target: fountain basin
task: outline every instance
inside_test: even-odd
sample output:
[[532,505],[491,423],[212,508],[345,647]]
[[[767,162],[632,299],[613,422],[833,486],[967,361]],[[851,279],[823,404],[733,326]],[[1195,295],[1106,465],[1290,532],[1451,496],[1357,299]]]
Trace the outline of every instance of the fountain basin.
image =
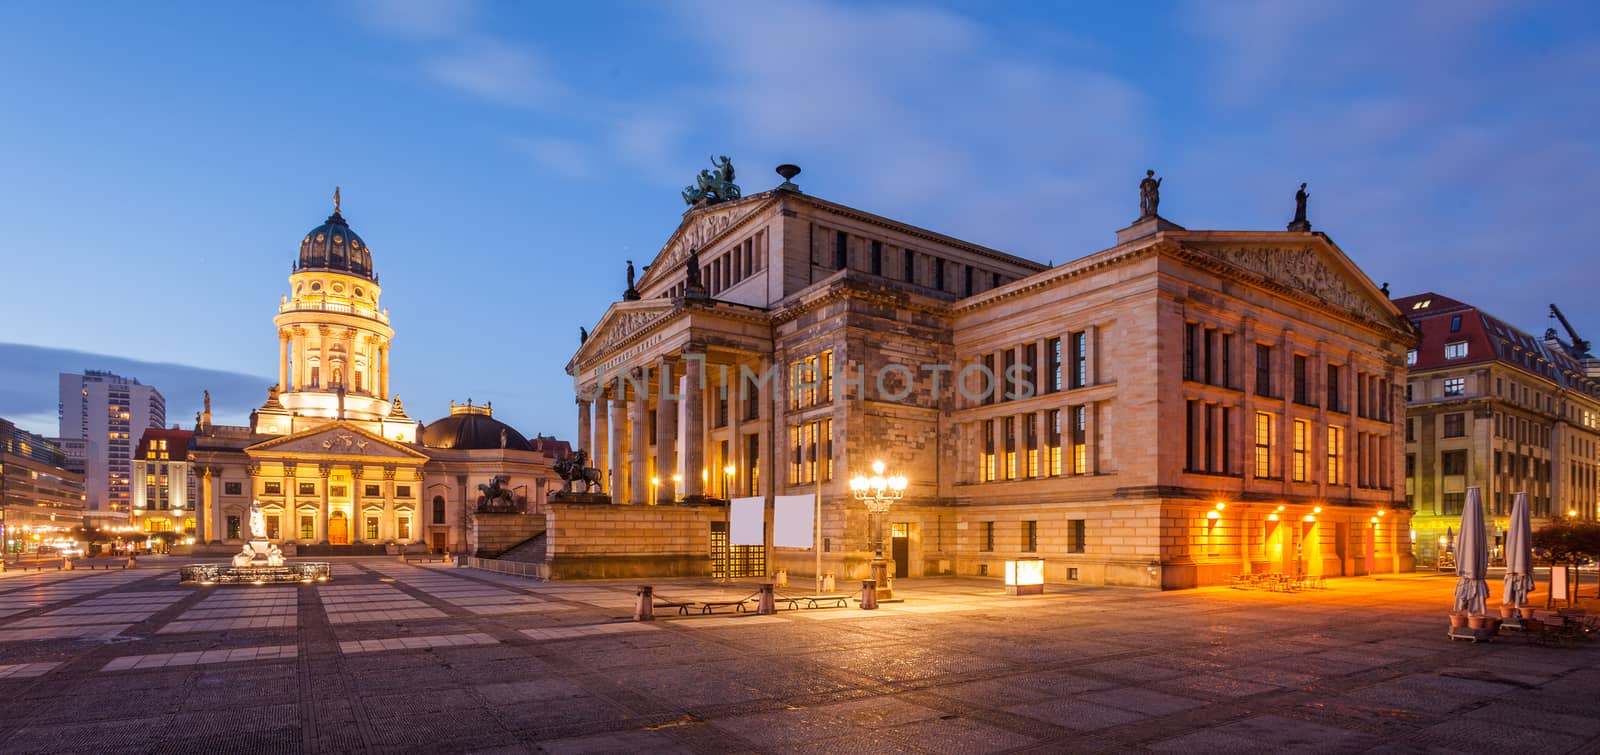
[[183,566],[179,570],[179,585],[248,585],[325,582],[332,578],[331,564],[327,562],[297,562],[274,566],[264,565],[234,566],[226,564],[200,564]]

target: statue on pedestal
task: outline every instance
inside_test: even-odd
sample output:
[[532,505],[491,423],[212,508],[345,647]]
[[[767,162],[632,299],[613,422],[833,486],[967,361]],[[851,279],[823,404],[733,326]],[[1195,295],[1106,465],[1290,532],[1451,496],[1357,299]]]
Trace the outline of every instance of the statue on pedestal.
[[1154,177],[1154,170],[1147,170],[1147,175],[1139,184],[1140,193],[1141,213],[1139,220],[1143,220],[1156,217],[1158,213],[1159,198],[1159,189],[1162,179]]
[[252,501],[249,511],[249,522],[251,539],[264,539],[267,535],[264,514],[259,501]]
[[1287,230],[1307,232],[1311,230],[1311,225],[1307,218],[1307,203],[1309,195],[1306,190],[1307,184],[1302,182],[1295,196],[1296,207],[1294,217],[1287,227]]

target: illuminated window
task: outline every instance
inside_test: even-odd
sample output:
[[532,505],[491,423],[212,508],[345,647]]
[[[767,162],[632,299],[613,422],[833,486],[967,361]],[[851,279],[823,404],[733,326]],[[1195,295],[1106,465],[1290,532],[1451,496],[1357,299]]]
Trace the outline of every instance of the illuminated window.
[[300,540],[315,540],[315,518],[310,515],[302,515],[300,518]]
[[1004,478],[1008,480],[1017,479],[1017,458],[1015,439],[1015,416],[1005,416],[1002,424],[1003,430],[1005,454],[1004,461]]
[[381,486],[376,484],[367,484],[363,486],[364,491],[363,495],[367,497],[381,497]]
[[271,540],[279,539],[281,534],[281,521],[279,516],[275,515],[270,515],[265,518],[266,528],[266,537]]
[[397,521],[397,537],[401,540],[407,540],[411,538],[411,519],[407,516],[400,516]]
[[305,496],[311,496],[316,495],[316,487],[315,483],[309,482],[300,482],[298,485],[298,495]]
[[1272,478],[1273,414],[1258,411],[1256,415],[1255,440],[1255,478]]
[[379,518],[375,516],[369,516],[365,518],[365,526],[364,539],[371,541],[379,539]]
[[996,479],[995,470],[996,451],[994,437],[994,420],[986,420],[982,423],[983,433],[983,452],[981,456],[980,481],[989,482]]
[[1449,378],[1444,380],[1443,385],[1443,395],[1447,397],[1464,396],[1464,378]]
[[1327,482],[1331,485],[1341,485],[1346,484],[1345,475],[1345,458],[1343,434],[1343,428],[1331,425],[1328,429],[1327,450]]
[[1059,409],[1049,410],[1047,417],[1048,476],[1059,476],[1062,472],[1061,439],[1062,441],[1061,413]]
[[1468,356],[1468,341],[1458,341],[1460,342],[1449,343],[1445,345],[1445,359],[1459,359]]
[[995,537],[994,528],[995,522],[991,521],[985,521],[981,523],[983,541],[980,548],[981,551],[990,552],[994,551],[995,541]]
[[1072,453],[1072,474],[1085,474],[1089,473],[1087,461],[1087,438],[1086,429],[1087,407],[1080,405],[1069,409]]
[[1293,454],[1293,480],[1299,482],[1308,482],[1308,451],[1310,428],[1310,423],[1305,420],[1294,420],[1293,427],[1293,441],[1294,445]]

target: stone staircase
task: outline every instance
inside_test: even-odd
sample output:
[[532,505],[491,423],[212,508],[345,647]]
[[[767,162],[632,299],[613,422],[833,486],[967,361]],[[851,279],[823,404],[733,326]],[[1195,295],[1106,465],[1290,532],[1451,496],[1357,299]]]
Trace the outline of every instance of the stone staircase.
[[546,534],[542,532],[514,546],[498,556],[497,560],[525,562],[532,563],[543,562],[546,558]]

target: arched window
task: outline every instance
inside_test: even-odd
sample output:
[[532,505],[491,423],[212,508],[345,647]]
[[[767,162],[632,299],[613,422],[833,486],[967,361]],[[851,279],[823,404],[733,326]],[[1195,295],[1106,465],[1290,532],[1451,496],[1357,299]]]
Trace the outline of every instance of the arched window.
[[445,499],[441,496],[437,495],[432,499],[433,523],[442,525],[446,523],[445,516]]

